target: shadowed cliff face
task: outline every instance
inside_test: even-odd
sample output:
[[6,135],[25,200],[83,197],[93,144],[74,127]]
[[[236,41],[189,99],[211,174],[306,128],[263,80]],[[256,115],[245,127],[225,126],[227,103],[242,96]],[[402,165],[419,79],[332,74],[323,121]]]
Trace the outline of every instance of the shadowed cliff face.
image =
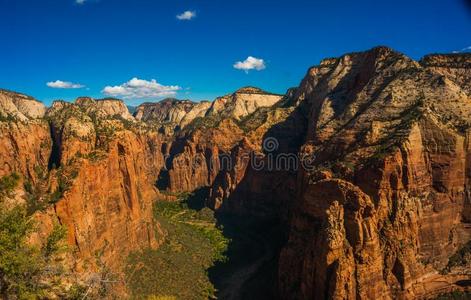
[[[51,219],[67,226],[69,242],[77,251],[75,268],[86,275],[87,264],[98,270],[96,255],[100,255],[100,264],[119,271],[124,254],[147,247],[156,248],[165,236],[152,216],[152,203],[158,197],[173,198],[159,191],[176,193],[207,189],[206,205],[224,215],[248,216],[253,220],[275,220],[276,230],[269,230],[277,239],[276,248],[260,251],[271,257],[253,258],[257,265],[243,265],[253,276],[234,285],[219,277],[220,286],[255,286],[261,273],[256,269],[270,270],[271,290],[282,299],[362,299],[431,297],[454,289],[463,290],[466,286],[454,283],[470,280],[471,263],[463,247],[471,238],[470,170],[469,166],[471,110],[470,93],[471,59],[469,55],[430,55],[418,62],[385,47],[324,60],[317,66],[310,68],[298,88],[289,90],[285,96],[273,95],[254,88],[245,88],[211,102],[196,103],[172,99],[138,106],[133,118],[121,100],[80,98],[74,103],[56,101],[48,110],[29,96],[0,91],[0,146],[0,176],[18,171],[32,189],[21,191],[35,201],[35,210],[44,232],[51,231]],[[286,159],[276,166],[269,164],[282,156],[296,157],[299,163],[293,168]],[[241,295],[222,290],[221,295]]]

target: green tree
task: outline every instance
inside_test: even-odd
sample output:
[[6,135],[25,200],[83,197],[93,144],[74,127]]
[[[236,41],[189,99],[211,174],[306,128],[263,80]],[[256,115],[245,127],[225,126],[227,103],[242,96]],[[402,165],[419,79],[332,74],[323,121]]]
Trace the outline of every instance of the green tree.
[[10,197],[14,190],[18,184],[20,178],[19,174],[15,173],[10,174],[12,175],[7,175],[0,178],[0,202],[5,197]]
[[[27,242],[30,235],[35,229],[35,225],[32,217],[28,215],[24,206],[20,205],[13,206],[5,204],[0,198],[0,298],[11,299],[32,299],[45,298],[48,294],[56,285],[55,280],[48,280],[57,276],[60,269],[56,266],[56,262],[51,258],[62,250],[60,243],[65,236],[65,230],[62,226],[56,225],[48,237],[43,246],[34,246]],[[0,190],[4,196],[12,192],[18,183],[19,179],[19,175],[13,174],[9,176],[5,176],[0,179]]]

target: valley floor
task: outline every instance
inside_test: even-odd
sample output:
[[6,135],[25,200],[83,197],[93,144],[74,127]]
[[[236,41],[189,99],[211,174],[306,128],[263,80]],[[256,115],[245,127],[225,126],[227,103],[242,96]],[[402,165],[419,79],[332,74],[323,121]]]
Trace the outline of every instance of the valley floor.
[[158,297],[169,297],[169,299],[222,299],[226,300],[245,299],[274,299],[276,289],[277,267],[277,255],[282,244],[279,225],[276,221],[243,216],[220,214],[215,215],[211,210],[201,205],[201,199],[196,199],[202,194],[178,195],[179,201],[157,201],[154,210],[154,218],[159,222],[165,241],[157,250],[146,249],[132,254],[128,257],[127,276],[127,285],[133,299],[161,299]]
[[277,261],[277,255],[281,240],[279,232],[279,226],[276,221],[270,220],[262,220],[244,217],[227,215],[220,215],[218,218],[218,223],[222,224],[224,235],[230,239],[229,248],[227,252],[227,261],[219,263],[209,270],[209,276],[218,291],[217,294],[218,299],[230,300],[241,299],[274,299],[276,283]]

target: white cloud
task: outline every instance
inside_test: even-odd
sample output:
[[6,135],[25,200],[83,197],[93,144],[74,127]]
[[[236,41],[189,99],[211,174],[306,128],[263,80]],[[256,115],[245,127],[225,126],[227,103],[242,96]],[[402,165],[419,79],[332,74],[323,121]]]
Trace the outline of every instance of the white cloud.
[[453,51],[453,53],[459,53],[471,51],[471,46],[467,46],[469,47],[466,47],[462,49],[457,51]]
[[114,86],[106,86],[101,92],[110,96],[121,97],[125,99],[141,99],[163,97],[174,96],[181,87],[177,86],[166,86],[159,83],[154,79],[151,79],[150,81],[139,79],[135,77],[130,80],[120,85]]
[[186,11],[176,16],[177,19],[180,20],[190,20],[197,16],[195,11]]
[[80,5],[85,3],[86,0],[76,0],[75,2]]
[[71,89],[76,89],[85,87],[85,86],[81,84],[64,81],[58,80],[55,81],[46,83],[47,86],[52,88]]
[[245,70],[243,71],[247,72],[254,69],[258,71],[265,69],[266,67],[264,60],[250,56],[249,55],[245,61],[239,61],[234,64],[233,67],[240,70]]

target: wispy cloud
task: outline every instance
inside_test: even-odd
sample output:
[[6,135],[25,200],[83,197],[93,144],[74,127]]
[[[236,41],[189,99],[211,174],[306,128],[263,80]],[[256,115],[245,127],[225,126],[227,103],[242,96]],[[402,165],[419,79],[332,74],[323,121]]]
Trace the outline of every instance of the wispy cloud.
[[264,60],[256,57],[248,56],[246,60],[236,62],[233,66],[235,69],[244,70],[247,74],[249,70],[255,70],[259,71],[265,69],[266,67]]
[[180,20],[190,20],[196,17],[196,12],[194,11],[186,11],[176,16],[177,19]]
[[471,51],[471,46],[467,46],[469,47],[466,47],[460,50],[454,51],[452,52],[455,53],[460,53],[464,52]]
[[120,85],[114,86],[106,86],[101,92],[110,96],[121,97],[125,99],[143,99],[163,97],[174,96],[181,87],[176,85],[170,86],[166,86],[159,83],[154,79],[152,79],[149,81],[141,79],[135,77],[130,80]]
[[86,1],[87,0],[75,0],[75,4],[76,3],[80,5],[84,4]]
[[85,87],[84,85],[76,83],[74,83],[66,81],[56,80],[57,81],[48,82],[45,84],[49,87],[53,88],[70,89],[76,89]]

